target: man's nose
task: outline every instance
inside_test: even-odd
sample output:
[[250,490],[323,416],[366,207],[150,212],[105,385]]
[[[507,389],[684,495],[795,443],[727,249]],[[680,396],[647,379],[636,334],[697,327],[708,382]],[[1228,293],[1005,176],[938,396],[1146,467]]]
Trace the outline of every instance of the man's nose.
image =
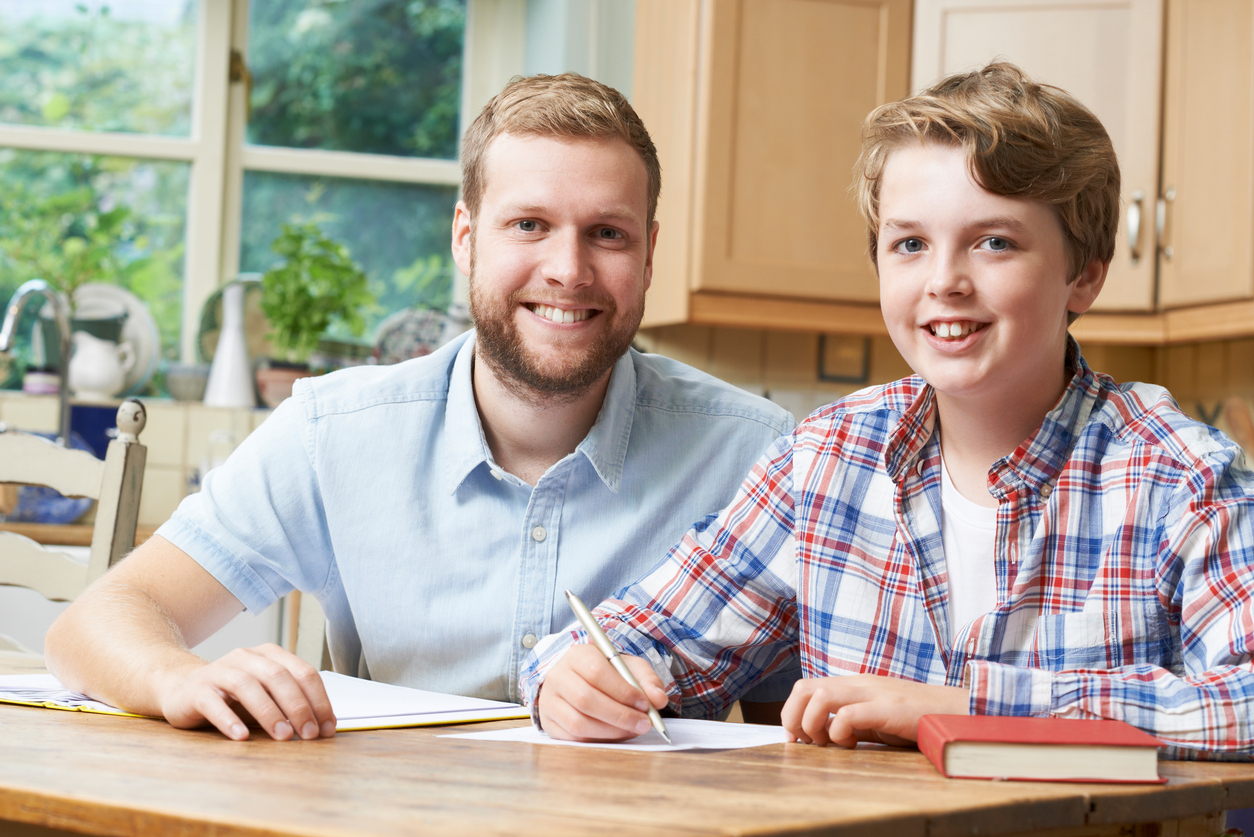
[[563,231],[550,237],[544,263],[542,267],[543,277],[547,283],[572,288],[592,283],[592,271],[586,244],[581,235],[573,231]]

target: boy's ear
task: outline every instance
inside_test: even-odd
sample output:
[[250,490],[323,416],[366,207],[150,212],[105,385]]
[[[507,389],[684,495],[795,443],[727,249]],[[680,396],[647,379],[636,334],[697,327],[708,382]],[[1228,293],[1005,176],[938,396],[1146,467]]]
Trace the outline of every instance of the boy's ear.
[[1095,301],[1103,286],[1107,275],[1110,263],[1094,259],[1086,265],[1077,278],[1071,285],[1071,291],[1067,307],[1068,312],[1079,314],[1086,313]]

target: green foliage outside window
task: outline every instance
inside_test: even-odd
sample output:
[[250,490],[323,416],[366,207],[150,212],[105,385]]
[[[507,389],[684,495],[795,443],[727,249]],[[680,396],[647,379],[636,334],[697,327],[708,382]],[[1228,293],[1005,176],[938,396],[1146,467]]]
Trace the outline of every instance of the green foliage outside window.
[[167,26],[117,19],[106,6],[95,12],[80,6],[75,14],[7,15],[0,3],[0,122],[78,129],[184,136],[189,135],[195,51],[194,25],[197,3],[169,0],[179,5],[178,24]]
[[450,159],[456,159],[466,0],[267,0],[250,4],[249,68],[253,76],[248,138],[254,144]]

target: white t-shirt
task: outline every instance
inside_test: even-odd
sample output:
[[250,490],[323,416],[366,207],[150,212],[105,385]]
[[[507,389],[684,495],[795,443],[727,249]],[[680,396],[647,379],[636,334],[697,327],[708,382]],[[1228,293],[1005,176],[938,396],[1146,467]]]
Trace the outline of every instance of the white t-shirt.
[[983,507],[962,495],[953,484],[942,459],[942,500],[943,516],[941,530],[947,569],[951,635],[974,619],[991,611],[997,604],[996,572],[994,559],[997,509]]

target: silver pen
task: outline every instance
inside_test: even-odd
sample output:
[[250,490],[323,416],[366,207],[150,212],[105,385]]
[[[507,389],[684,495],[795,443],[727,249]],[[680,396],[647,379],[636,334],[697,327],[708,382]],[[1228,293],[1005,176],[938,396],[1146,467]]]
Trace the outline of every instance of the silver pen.
[[[644,691],[621,657],[619,652],[584,603],[571,590],[566,590],[565,594],[572,609],[581,625],[590,636],[594,645],[605,655],[616,670],[629,684],[644,694]],[[652,726],[669,744],[673,743],[659,713],[650,703],[648,713]]]

